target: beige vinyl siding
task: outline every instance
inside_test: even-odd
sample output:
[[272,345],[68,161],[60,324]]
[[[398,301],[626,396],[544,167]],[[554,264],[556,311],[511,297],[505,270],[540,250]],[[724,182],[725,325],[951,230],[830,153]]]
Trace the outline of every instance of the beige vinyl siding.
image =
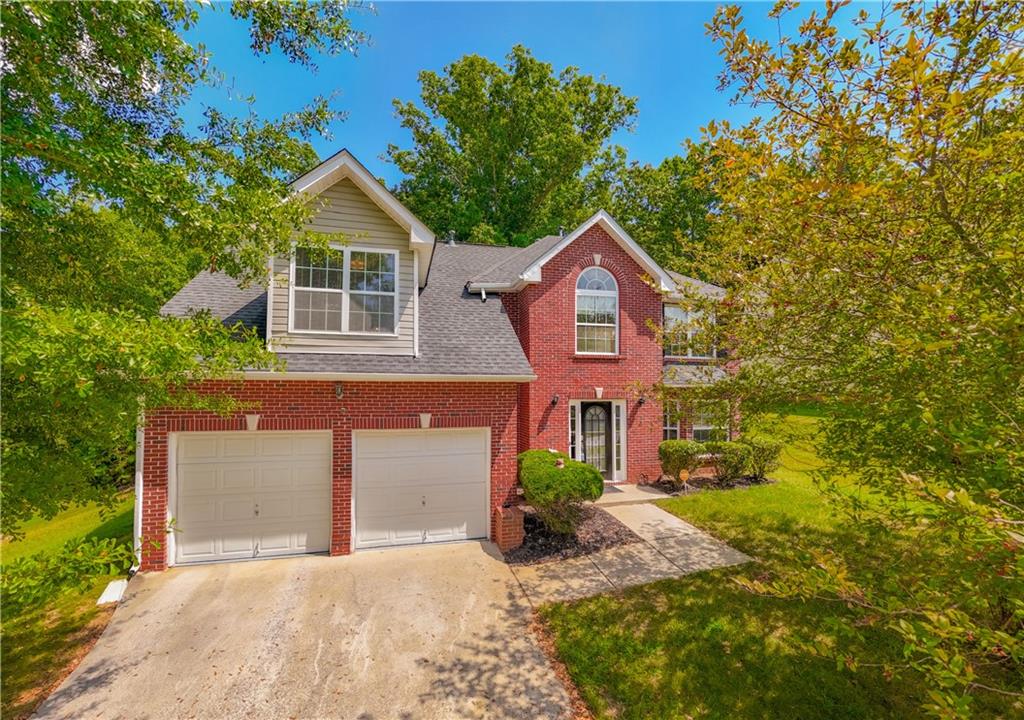
[[274,349],[292,351],[404,355],[414,355],[414,293],[416,289],[413,254],[409,249],[409,232],[401,228],[347,177],[321,193],[314,201],[324,205],[308,227],[330,233],[343,232],[349,247],[381,248],[398,251],[398,313],[397,336],[340,335],[299,333],[288,334],[290,261],[288,257],[275,257],[273,264],[273,287],[271,328]]

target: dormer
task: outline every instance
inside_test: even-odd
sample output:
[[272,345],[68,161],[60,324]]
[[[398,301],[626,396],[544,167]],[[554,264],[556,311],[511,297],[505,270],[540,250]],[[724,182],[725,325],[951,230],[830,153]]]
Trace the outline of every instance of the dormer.
[[271,287],[267,310],[267,345],[275,351],[396,355],[418,355],[419,292],[425,286],[436,237],[349,152],[343,149],[291,183],[295,192],[308,197],[319,208],[306,229],[345,235],[345,242],[334,246],[334,254],[316,253],[298,247],[290,257],[274,257],[270,263]]

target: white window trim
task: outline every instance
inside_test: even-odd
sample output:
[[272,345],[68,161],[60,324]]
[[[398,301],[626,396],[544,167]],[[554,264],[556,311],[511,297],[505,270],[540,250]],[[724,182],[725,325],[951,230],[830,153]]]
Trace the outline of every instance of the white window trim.
[[[694,328],[688,327],[686,334],[687,353],[684,355],[674,354],[670,352],[668,348],[665,349],[665,357],[669,359],[683,359],[710,360],[717,359],[717,346],[712,345],[712,353],[709,355],[697,355],[692,353]],[[672,307],[679,307],[674,305],[665,305],[663,308],[663,328],[668,331],[668,319],[667,310]],[[680,310],[687,317],[683,320],[675,320],[675,322],[684,322],[689,324],[690,311]]]
[[[343,255],[342,270],[343,286],[341,290],[322,288],[310,288],[311,290],[338,293],[342,293],[342,328],[341,332],[330,330],[308,330],[296,329],[294,323],[295,298],[296,249],[293,245],[289,265],[288,334],[320,336],[393,338],[399,336],[400,260],[400,252],[394,249],[374,247],[342,245],[337,243],[329,243],[330,248],[342,251]],[[352,251],[392,255],[394,257],[395,281],[393,312],[393,332],[348,331],[350,300],[349,280],[350,270],[350,255]],[[390,293],[368,293],[367,294],[387,295]]]
[[[628,428],[628,408],[625,400],[569,400],[569,413],[567,427],[568,455],[575,460],[579,460],[579,449],[577,444],[581,435],[581,428],[582,416],[581,407],[583,403],[604,402],[609,403],[611,416],[611,463],[612,477],[611,482],[624,482],[627,477],[627,466],[628,450],[627,446]],[[617,405],[620,410],[622,422],[621,449],[621,469],[616,469],[616,462],[619,458],[616,452],[616,442],[619,438],[619,430],[615,421],[615,410]],[[575,438],[573,431],[573,418],[575,418]]]
[[[670,410],[668,406],[663,406],[662,441],[669,440],[676,440],[681,439],[679,416],[678,403],[674,403],[674,409]],[[674,431],[675,437],[671,438],[665,436],[670,430]],[[675,413],[674,423],[669,418],[670,412]]]
[[[726,440],[731,440],[731,424],[727,416],[725,423],[721,426],[712,424],[697,424],[700,414],[695,408],[690,423],[690,437],[695,440],[695,432],[699,430],[712,432],[716,430],[720,430],[724,431]],[[706,441],[697,441],[698,442],[708,442]]]
[[[577,356],[615,357],[619,355],[620,325],[620,319],[619,286],[616,278],[608,269],[594,264],[583,269],[577,274],[574,286],[574,351]],[[594,296],[615,297],[615,346],[613,352],[586,352],[578,350],[578,332],[580,325],[592,327],[610,327],[609,325],[592,323],[579,323],[578,318],[578,301],[581,293]],[[593,268],[601,269],[609,275],[615,285],[615,291],[580,290],[576,285],[581,275]]]

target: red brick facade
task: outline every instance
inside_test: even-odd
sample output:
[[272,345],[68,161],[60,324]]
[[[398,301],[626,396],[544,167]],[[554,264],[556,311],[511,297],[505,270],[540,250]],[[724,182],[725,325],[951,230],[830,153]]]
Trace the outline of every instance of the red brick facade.
[[[331,555],[351,552],[352,520],[352,432],[361,429],[411,429],[420,427],[419,413],[432,414],[431,428],[489,427],[491,431],[491,537],[503,550],[520,544],[523,536],[522,513],[515,507],[516,453],[535,447],[569,451],[570,401],[584,401],[598,399],[623,401],[626,445],[625,481],[636,483],[655,480],[661,474],[657,450],[662,438],[662,408],[654,399],[644,402],[645,390],[661,380],[664,356],[650,322],[661,322],[663,298],[647,284],[644,271],[603,228],[596,224],[543,266],[540,282],[500,298],[538,380],[530,383],[436,382],[343,382],[343,396],[336,398],[334,381],[221,381],[202,384],[199,391],[226,392],[252,407],[244,411],[260,414],[259,430],[331,430],[333,435]],[[191,431],[244,431],[244,413],[225,418],[209,412],[163,409],[149,414],[145,431],[142,506],[142,570],[161,570],[167,564],[168,482],[168,433]],[[576,283],[581,272],[597,263],[617,280],[619,309],[618,354],[614,356],[578,356],[575,345]],[[682,437],[690,431],[685,421]]]
[[[431,413],[431,428],[489,427],[491,431],[491,513],[513,499],[516,480],[517,424],[517,388],[515,383],[343,382],[343,398],[335,398],[335,382],[311,381],[221,381],[202,384],[199,391],[226,392],[253,407],[245,411],[260,413],[259,430],[331,430],[333,434],[332,521],[331,555],[350,553],[352,486],[352,431],[360,429],[411,429],[420,427],[419,413]],[[226,418],[209,412],[162,409],[147,416],[144,445],[142,516],[142,571],[165,569],[168,514],[168,433],[188,431],[244,431],[246,422],[242,413]],[[497,541],[495,534],[500,528],[492,527],[492,537]]]
[[[630,482],[655,481],[661,474],[657,451],[662,435],[662,411],[657,401],[639,402],[643,389],[657,383],[662,377],[663,351],[648,321],[660,322],[662,315],[662,297],[644,281],[645,272],[600,225],[593,226],[542,267],[542,280],[516,293],[501,296],[527,357],[539,379],[519,387],[519,449],[554,448],[567,453],[569,446],[569,401],[596,399],[595,387],[603,388],[602,400],[626,400],[626,479]],[[617,356],[577,356],[575,344],[576,282],[581,271],[595,264],[595,254],[600,255],[600,266],[616,277],[619,290],[619,351]],[[559,397],[557,404],[551,404],[555,394]]]

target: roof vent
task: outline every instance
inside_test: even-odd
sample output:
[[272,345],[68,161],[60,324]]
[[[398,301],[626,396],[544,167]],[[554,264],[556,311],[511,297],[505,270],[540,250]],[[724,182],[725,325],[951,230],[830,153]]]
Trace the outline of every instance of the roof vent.
[[558,234],[560,238],[565,236],[565,230],[564,226],[560,226],[558,230]]
[[455,235],[454,231],[449,231],[446,238],[447,245],[450,247],[455,247]]

